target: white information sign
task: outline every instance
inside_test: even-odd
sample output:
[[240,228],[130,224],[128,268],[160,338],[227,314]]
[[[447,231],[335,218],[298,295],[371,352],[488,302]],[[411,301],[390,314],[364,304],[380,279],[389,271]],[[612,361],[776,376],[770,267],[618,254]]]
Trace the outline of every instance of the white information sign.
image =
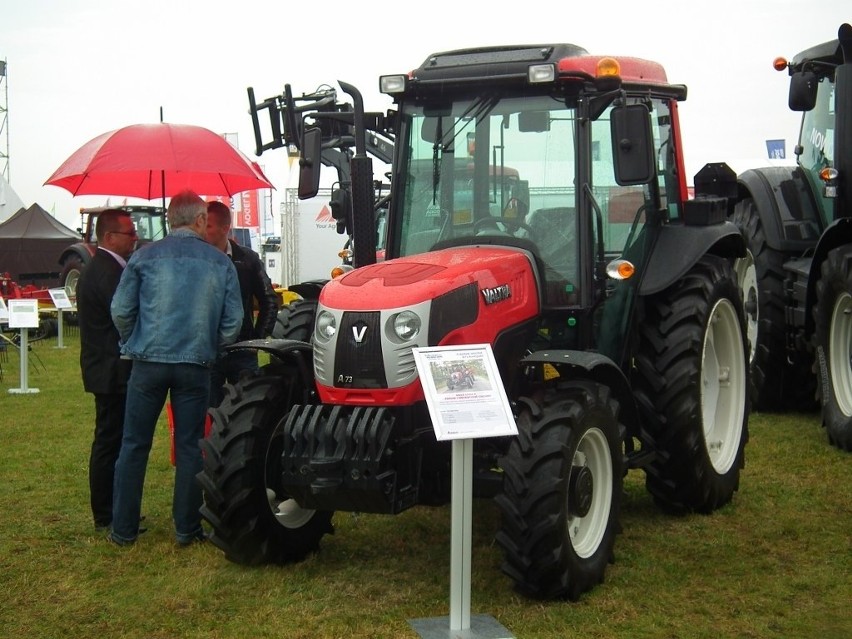
[[5,301],[1,295],[0,297],[0,322],[8,323],[9,318],[9,314],[7,306]]
[[56,309],[72,309],[73,306],[64,288],[47,289]]
[[9,328],[37,328],[39,325],[38,308],[38,300],[34,299],[11,299],[8,301],[9,321]]
[[438,440],[465,439],[517,435],[517,429],[490,344],[414,348],[413,353],[436,436]]

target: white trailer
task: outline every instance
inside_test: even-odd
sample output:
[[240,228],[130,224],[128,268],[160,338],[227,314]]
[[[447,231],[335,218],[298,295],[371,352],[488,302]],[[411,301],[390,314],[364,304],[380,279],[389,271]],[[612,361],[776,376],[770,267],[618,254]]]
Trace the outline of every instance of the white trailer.
[[318,279],[329,279],[331,270],[342,262],[339,253],[345,244],[346,236],[337,232],[336,220],[332,217],[329,205],[331,189],[320,189],[316,197],[309,200],[298,200],[297,189],[289,188],[284,191],[285,198],[281,205],[280,251],[264,251],[264,261],[267,273],[272,281],[285,287],[302,282]]

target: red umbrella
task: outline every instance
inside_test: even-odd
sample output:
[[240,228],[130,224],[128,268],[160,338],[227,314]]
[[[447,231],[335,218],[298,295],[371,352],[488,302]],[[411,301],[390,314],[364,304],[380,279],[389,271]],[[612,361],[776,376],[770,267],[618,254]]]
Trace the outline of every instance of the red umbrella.
[[70,156],[45,183],[64,188],[74,195],[118,195],[152,199],[170,197],[187,188],[201,195],[215,195],[230,196],[241,191],[273,187],[256,163],[250,160],[223,137],[203,127],[168,123],[133,125],[105,133],[88,142]]

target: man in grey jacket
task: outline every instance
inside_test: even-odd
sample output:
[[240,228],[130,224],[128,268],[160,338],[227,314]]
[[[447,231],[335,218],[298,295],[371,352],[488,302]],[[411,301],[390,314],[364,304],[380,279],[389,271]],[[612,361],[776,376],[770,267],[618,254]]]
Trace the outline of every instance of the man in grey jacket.
[[173,514],[177,543],[182,546],[205,539],[199,511],[203,497],[195,478],[203,464],[198,442],[203,436],[210,381],[210,368],[224,347],[236,340],[244,318],[236,270],[228,257],[205,241],[207,204],[194,192],[186,191],[173,197],[167,211],[170,233],[167,237],[137,250],[128,262],[112,302],[112,317],[121,339],[121,356],[133,359],[133,368],[128,382],[124,431],[121,447],[115,470],[113,521],[109,539],[120,545],[133,544],[138,536],[142,496],[147,464],[157,421],[169,394],[174,421],[175,471]]

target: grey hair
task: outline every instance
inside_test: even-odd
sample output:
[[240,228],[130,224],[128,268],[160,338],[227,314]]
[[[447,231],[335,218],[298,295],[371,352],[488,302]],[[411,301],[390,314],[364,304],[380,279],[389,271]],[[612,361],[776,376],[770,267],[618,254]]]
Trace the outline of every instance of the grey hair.
[[207,212],[207,205],[196,193],[190,190],[186,190],[179,193],[172,198],[168,206],[167,215],[169,226],[173,229],[192,225],[200,214],[206,218]]

